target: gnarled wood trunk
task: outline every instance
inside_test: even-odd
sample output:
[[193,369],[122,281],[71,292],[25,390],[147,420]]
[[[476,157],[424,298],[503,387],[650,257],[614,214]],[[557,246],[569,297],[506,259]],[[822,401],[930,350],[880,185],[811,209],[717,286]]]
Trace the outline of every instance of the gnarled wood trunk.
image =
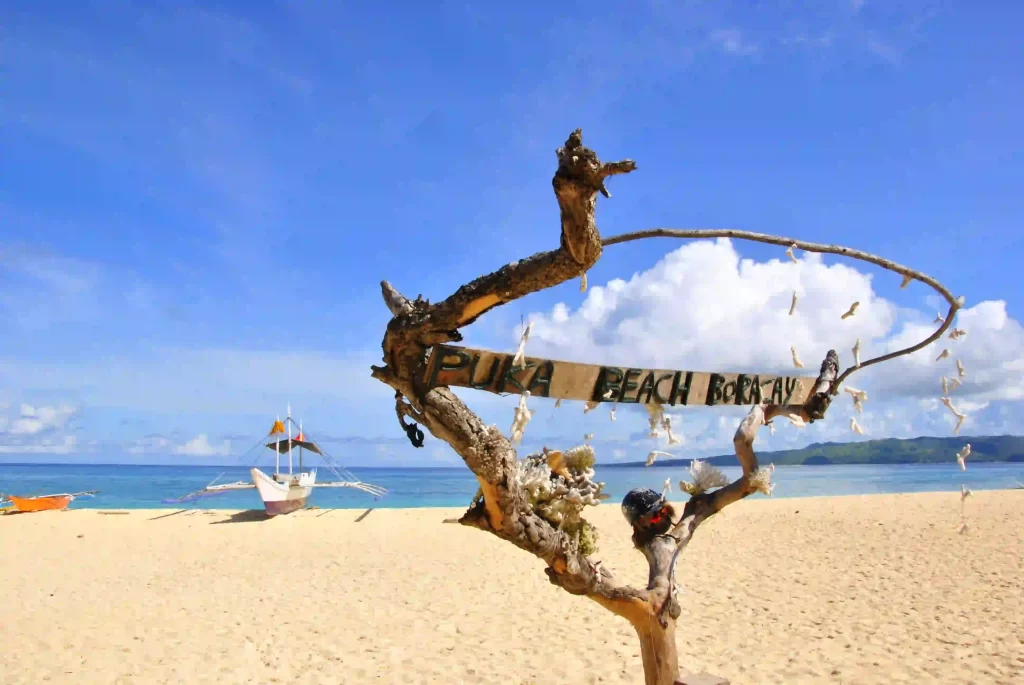
[[[756,405],[737,431],[735,445],[744,475],[720,491],[695,493],[671,528],[646,539],[635,530],[634,541],[650,564],[650,583],[642,590],[617,583],[612,573],[590,558],[576,537],[540,515],[528,503],[529,494],[520,480],[520,466],[513,444],[495,427],[486,425],[446,387],[429,387],[425,381],[425,361],[432,346],[461,340],[460,329],[491,309],[528,294],[584,275],[602,254],[602,241],[594,217],[598,193],[609,196],[604,184],[607,177],[635,170],[633,161],[603,163],[582,142],[582,133],[577,129],[557,152],[558,166],[552,184],[560,208],[561,234],[559,247],[507,265],[464,286],[436,305],[419,298],[410,301],[384,280],[381,290],[392,316],[382,343],[385,365],[373,367],[372,376],[395,389],[398,420],[416,446],[422,446],[422,436],[415,424],[421,424],[434,436],[450,444],[479,479],[480,495],[459,522],[485,530],[545,560],[549,581],[571,593],[590,598],[632,623],[639,637],[647,685],[670,685],[680,676],[674,630],[681,610],[674,596],[674,563],[700,523],[731,503],[770,486],[766,471],[759,469],[752,447],[757,428],[778,415],[798,416],[808,422],[822,417],[829,403],[838,362],[832,351],[823,364],[814,395],[802,406]],[[564,478],[561,466],[550,479]]]

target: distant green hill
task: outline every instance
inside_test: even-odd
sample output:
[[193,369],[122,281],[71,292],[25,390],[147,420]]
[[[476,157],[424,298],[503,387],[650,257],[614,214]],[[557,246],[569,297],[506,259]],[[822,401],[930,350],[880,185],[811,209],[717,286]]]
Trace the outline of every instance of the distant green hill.
[[[967,461],[984,462],[1011,462],[1024,463],[1024,436],[977,436],[973,437],[924,437],[909,439],[887,439],[848,443],[815,443],[801,449],[757,453],[760,464],[791,465],[821,465],[939,463],[955,462],[955,453],[967,443],[971,443],[971,454]],[[735,466],[739,464],[734,453],[702,459],[717,466]],[[687,466],[690,458],[658,460],[660,466]],[[644,462],[601,463],[601,467],[640,466]]]

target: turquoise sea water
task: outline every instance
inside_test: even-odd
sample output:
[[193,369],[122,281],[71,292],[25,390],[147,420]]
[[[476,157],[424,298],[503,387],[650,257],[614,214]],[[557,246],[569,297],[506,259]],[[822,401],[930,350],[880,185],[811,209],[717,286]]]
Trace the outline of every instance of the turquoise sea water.
[[[135,509],[192,507],[226,509],[255,509],[263,507],[255,490],[236,491],[180,505],[162,503],[163,499],[180,497],[204,487],[223,472],[219,482],[249,481],[247,467],[102,465],[42,465],[0,464],[0,493],[27,495],[100,490],[96,497],[76,499],[71,508]],[[973,462],[962,472],[955,463],[936,465],[779,466],[774,473],[775,497],[924,492],[929,491],[958,492],[962,483],[975,490],[1012,488],[1018,482],[1024,483],[1024,464],[984,463]],[[308,503],[325,508],[357,508],[466,507],[477,489],[477,482],[467,468],[432,468],[416,469],[352,468],[359,479],[386,487],[390,492],[379,500],[365,493],[343,489],[319,489],[314,491]],[[618,502],[631,487],[644,486],[660,490],[665,479],[671,476],[674,489],[679,479],[687,475],[687,469],[675,467],[630,468],[597,466],[597,479],[605,482],[611,502]],[[334,479],[328,470],[320,468],[319,480]],[[725,467],[726,476],[737,477],[739,467]]]

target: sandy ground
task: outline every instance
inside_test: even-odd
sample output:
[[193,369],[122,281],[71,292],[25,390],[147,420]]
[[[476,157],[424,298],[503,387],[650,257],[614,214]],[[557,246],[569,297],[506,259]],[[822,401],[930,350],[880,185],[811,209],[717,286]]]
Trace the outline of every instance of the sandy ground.
[[[570,596],[547,583],[540,561],[484,533],[441,522],[455,510],[309,510],[265,521],[249,513],[136,511],[123,515],[86,510],[0,516],[0,683],[111,683],[642,683],[638,644],[629,626],[586,599]],[[971,533],[959,536],[959,494],[939,494],[743,501],[702,527],[680,563],[679,581],[687,588],[678,639],[683,666],[729,677],[733,683],[987,683],[1024,683],[1024,491],[981,492],[966,501]],[[600,555],[619,577],[642,586],[647,578],[643,558],[629,547],[626,525],[616,505],[605,505],[589,513],[602,532]]]

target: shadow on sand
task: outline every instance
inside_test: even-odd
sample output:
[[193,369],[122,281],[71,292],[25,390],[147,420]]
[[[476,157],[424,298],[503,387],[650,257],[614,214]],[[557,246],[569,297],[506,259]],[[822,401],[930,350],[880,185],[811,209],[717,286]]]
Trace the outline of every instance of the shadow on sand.
[[360,515],[355,521],[357,523],[362,521],[375,509],[372,507],[370,508],[369,508]]
[[268,516],[264,509],[254,509],[241,511],[231,514],[228,518],[220,520],[212,521],[211,525],[217,524],[238,523],[266,521],[273,517]]
[[163,514],[149,519],[147,520],[152,521],[177,515],[190,511],[189,509],[182,509]]

